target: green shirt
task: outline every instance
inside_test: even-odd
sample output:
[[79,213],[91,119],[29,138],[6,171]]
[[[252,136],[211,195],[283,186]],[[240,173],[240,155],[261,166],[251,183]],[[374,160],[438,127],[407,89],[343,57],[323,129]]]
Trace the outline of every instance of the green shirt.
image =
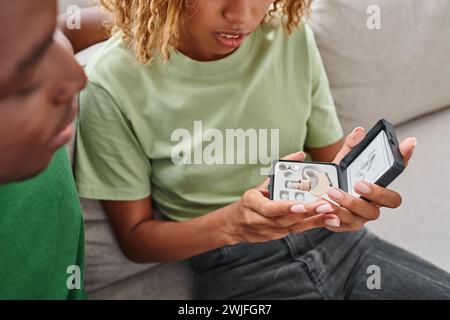
[[131,52],[126,49],[118,36],[111,39],[93,58],[87,68],[90,83],[80,96],[81,109],[78,134],[76,180],[80,196],[103,200],[136,200],[151,196],[156,208],[171,219],[180,221],[193,218],[227,205],[239,199],[245,191],[258,185],[263,181],[271,160],[302,150],[305,146],[315,148],[330,145],[342,138],[342,130],[338,120],[321,58],[311,29],[306,25],[287,38],[281,26],[264,23],[234,53],[221,60],[209,62],[195,61],[180,53],[173,53],[165,64],[155,61],[146,66],[139,64]]
[[[0,186],[0,299],[80,299],[85,297],[82,285],[82,274],[84,267],[84,235],[81,211],[66,150],[61,148],[56,154],[46,170],[36,177],[24,182]],[[81,284],[81,289],[69,289],[67,282],[71,285]]]

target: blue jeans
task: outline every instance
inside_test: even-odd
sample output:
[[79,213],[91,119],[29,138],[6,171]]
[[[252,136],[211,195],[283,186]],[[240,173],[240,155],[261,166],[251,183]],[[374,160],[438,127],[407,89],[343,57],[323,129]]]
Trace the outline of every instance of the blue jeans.
[[420,258],[378,238],[365,229],[352,233],[334,233],[324,229],[318,229],[290,235],[283,239],[257,244],[242,243],[214,250],[189,259],[194,273],[194,299],[450,299],[450,274],[436,267]]

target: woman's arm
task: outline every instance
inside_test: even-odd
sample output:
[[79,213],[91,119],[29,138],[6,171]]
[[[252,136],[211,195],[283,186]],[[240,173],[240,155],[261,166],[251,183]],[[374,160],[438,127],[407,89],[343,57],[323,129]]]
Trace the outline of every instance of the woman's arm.
[[152,201],[150,197],[136,201],[102,201],[103,206],[112,224],[114,231],[122,250],[131,261],[139,262],[182,260],[204,252],[230,244],[234,242],[232,235],[227,232],[227,223],[223,218],[225,213],[233,210],[233,204],[206,215],[186,222],[161,221],[153,219]]
[[114,232],[125,255],[134,262],[143,263],[158,261],[171,261],[182,260],[227,245],[231,245],[240,242],[263,242],[282,238],[293,232],[299,232],[326,226],[326,221],[330,219],[337,219],[336,215],[325,213],[317,214],[316,209],[327,203],[323,201],[302,205],[300,209],[298,203],[290,201],[272,202],[266,198],[263,191],[255,188],[248,191],[239,201],[197,218],[183,222],[164,221],[154,220],[150,198],[134,201],[102,201],[103,206],[112,224]]
[[[268,199],[267,179],[262,185],[249,190],[236,202],[212,212],[185,222],[160,221],[154,220],[151,197],[135,201],[101,201],[108,216],[123,252],[129,259],[136,262],[169,261],[185,259],[223,246],[243,242],[263,242],[282,238],[293,232],[299,232],[326,226],[328,221],[338,218],[322,209],[318,214],[317,209],[327,203],[325,201],[303,204],[293,201],[272,201]],[[284,158],[288,160],[304,160],[304,153],[297,153]]]
[[319,148],[310,148],[305,150],[310,154],[310,155],[313,161],[318,162],[332,162],[335,158],[338,153],[342,148],[344,145],[344,140],[342,139],[337,142],[331,145],[325,147]]
[[[379,218],[379,206],[394,207],[399,205],[400,196],[393,191],[370,184],[371,191],[363,196],[372,202],[354,198],[348,194],[343,195],[343,199],[335,201],[342,203],[342,207],[331,206],[325,201],[301,204],[293,201],[272,201],[268,199],[267,179],[263,184],[246,192],[237,202],[197,218],[184,222],[154,221],[151,198],[134,201],[102,201],[122,250],[129,259],[136,262],[169,261],[185,259],[223,246],[240,242],[263,242],[282,238],[293,232],[300,232],[320,227],[326,227],[337,232],[358,230],[367,222]],[[355,130],[344,140],[342,148],[336,154],[335,162],[339,162],[365,135],[364,130]],[[412,155],[415,143],[407,138],[400,146],[406,164]],[[300,152],[284,158],[288,160],[303,160],[304,156]],[[343,223],[340,227],[330,227],[326,221],[337,220]],[[323,150],[317,150],[316,159],[322,157]],[[329,159],[324,155],[323,161]]]
[[92,7],[88,8],[81,9],[81,24],[80,29],[68,29],[67,20],[71,17],[69,13],[61,14],[58,18],[58,26],[72,45],[75,53],[87,48],[92,45],[106,40],[109,38],[110,34],[109,30],[105,27],[104,21],[108,18],[108,14],[99,7]]

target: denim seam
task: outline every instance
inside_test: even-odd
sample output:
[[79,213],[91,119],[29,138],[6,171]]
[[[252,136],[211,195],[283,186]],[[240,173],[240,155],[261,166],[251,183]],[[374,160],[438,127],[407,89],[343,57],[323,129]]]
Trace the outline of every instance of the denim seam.
[[297,261],[301,263],[304,270],[307,275],[319,294],[326,300],[330,299],[325,293],[324,287],[322,282],[320,278],[319,279],[318,274],[317,272],[315,276],[312,271],[316,269],[314,268],[313,268],[309,262],[302,258],[301,258]]
[[228,245],[224,246],[220,249],[220,250],[222,257],[222,258],[226,258],[230,256],[230,250]]
[[291,257],[296,261],[300,263],[302,267],[319,294],[325,299],[330,299],[324,294],[323,285],[321,281],[318,277],[318,274],[314,275],[313,276],[312,270],[314,270],[309,262],[305,260],[304,255],[299,257],[294,249],[295,246],[294,246],[289,238],[290,237],[285,237],[284,239],[288,246],[290,253]]

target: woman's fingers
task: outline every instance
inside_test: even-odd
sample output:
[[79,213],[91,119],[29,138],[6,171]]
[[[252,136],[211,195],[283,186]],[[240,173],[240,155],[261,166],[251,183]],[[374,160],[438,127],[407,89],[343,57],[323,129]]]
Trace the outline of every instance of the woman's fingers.
[[305,154],[303,151],[299,151],[299,152],[294,153],[286,156],[282,158],[282,160],[297,161],[301,161],[305,160],[306,155]]
[[303,219],[290,226],[282,227],[276,224],[271,224],[269,220],[263,216],[255,217],[255,222],[254,226],[259,226],[256,228],[251,228],[247,232],[250,239],[254,242],[264,242],[270,240],[280,239],[292,233],[298,232],[302,232],[317,228],[324,228],[329,227],[326,222],[333,221],[337,221],[339,225],[339,217],[334,214],[320,214]]
[[[369,218],[364,218],[344,207],[340,207],[333,204],[334,210],[334,214],[338,216],[341,223],[340,228],[346,230],[344,231],[357,230],[363,226],[369,221],[377,219],[380,214],[376,214]],[[333,227],[335,226],[330,226]]]
[[305,219],[300,221],[288,228],[288,233],[301,232],[317,228],[325,228],[336,227],[340,226],[340,222],[339,217],[335,214],[318,214]]
[[[291,207],[290,211],[295,213],[293,213],[272,218],[275,224],[283,228],[292,226],[304,220],[317,215],[323,215],[333,211],[333,208],[325,201],[317,201],[309,203],[298,203]],[[317,209],[325,206],[327,206],[330,208],[327,210],[319,210]]]
[[333,210],[332,208],[319,210],[321,208],[325,206],[329,206],[326,201],[318,201],[307,203],[303,203],[292,201],[287,201],[281,200],[271,201],[266,198],[265,199],[254,204],[251,208],[258,213],[264,216],[269,218],[287,216],[292,218],[287,218],[293,220],[297,219],[301,219],[305,217],[309,217],[319,213],[327,213]]
[[278,216],[289,215],[300,213],[304,213],[305,210],[303,205],[297,202],[293,201],[281,200],[273,201],[268,199],[264,195],[260,190],[256,189],[250,189],[243,195],[242,199],[244,207],[257,213],[265,217],[270,218]]
[[356,146],[363,140],[365,136],[365,132],[364,128],[361,127],[357,127],[345,138],[343,147],[341,149],[336,156],[333,162],[337,164],[339,164],[342,159]]
[[[328,196],[342,207],[348,210],[353,215],[355,215],[367,220],[373,220],[378,219],[380,213],[379,208],[372,203],[356,197],[337,188],[330,188],[327,192]],[[354,222],[344,218],[342,223],[349,224],[353,224]]]
[[337,188],[330,188],[327,192],[328,195],[333,201],[364,218],[370,220],[377,219],[379,215],[379,207],[396,208],[401,205],[402,200],[401,195],[394,191],[377,185],[362,181],[358,181],[353,187],[355,191],[366,199],[371,202],[366,201],[363,199],[355,197]]
[[362,181],[358,181],[360,182],[355,183],[354,188],[355,191],[366,199],[370,201],[374,204],[378,206],[390,208],[396,208],[400,206],[402,202],[402,198],[400,194],[394,191],[377,185]]
[[413,137],[409,137],[402,141],[399,146],[400,151],[403,157],[405,166],[408,166],[408,164],[414,152],[414,150],[417,144],[417,138]]
[[401,196],[397,192],[372,184],[365,182],[357,182],[354,186],[355,191],[369,201],[356,197],[337,188],[330,188],[327,192],[327,194],[334,203],[329,203],[333,208],[333,214],[337,215],[341,223],[340,227],[330,226],[327,228],[333,231],[339,232],[357,230],[364,226],[366,222],[378,219],[380,215],[380,207],[397,208],[402,202]]

